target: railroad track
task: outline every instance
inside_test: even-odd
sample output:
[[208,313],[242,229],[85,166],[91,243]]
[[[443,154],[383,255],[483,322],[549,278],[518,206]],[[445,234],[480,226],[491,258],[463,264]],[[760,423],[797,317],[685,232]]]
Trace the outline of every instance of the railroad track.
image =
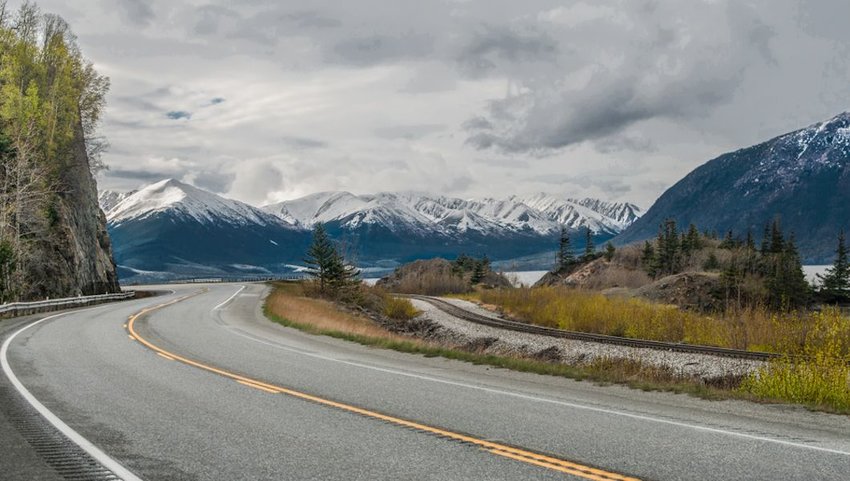
[[559,338],[640,348],[700,354],[750,360],[765,361],[780,357],[777,353],[749,351],[707,346],[629,338],[564,330],[534,325],[487,316],[472,312],[439,298],[420,295],[399,295],[425,302],[450,315],[471,322],[492,327],[520,332],[536,334]]

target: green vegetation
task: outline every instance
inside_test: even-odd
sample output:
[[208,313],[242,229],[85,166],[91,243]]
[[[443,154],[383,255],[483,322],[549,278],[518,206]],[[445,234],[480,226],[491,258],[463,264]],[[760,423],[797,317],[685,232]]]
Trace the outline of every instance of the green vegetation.
[[739,309],[766,305],[773,309],[789,311],[807,306],[812,300],[812,291],[804,275],[794,236],[784,236],[778,219],[766,226],[761,249],[757,249],[751,232],[747,233],[746,240],[742,240],[729,230],[719,243],[714,234],[700,234],[694,225],[690,225],[686,232],[679,232],[675,221],[667,220],[661,225],[654,243],[648,241],[644,244],[641,261],[642,268],[654,279],[697,269],[721,273],[721,291],[718,296],[726,301],[726,309]]
[[766,367],[750,376],[742,383],[741,390],[763,398],[775,399],[818,407],[823,407],[842,412],[850,412],[850,319],[842,315],[840,310],[832,307],[821,312],[813,314],[806,324],[808,328],[801,344],[788,344],[786,356],[772,362]]
[[339,250],[330,238],[322,224],[317,224],[313,233],[313,241],[304,260],[308,268],[307,272],[317,280],[321,295],[328,295],[335,297],[345,294],[359,284],[356,280],[359,275],[359,271],[345,261]]
[[818,276],[821,283],[819,294],[825,302],[844,303],[850,302],[850,263],[848,260],[848,254],[845,242],[846,242],[844,231],[841,231],[838,238],[838,245],[836,251],[836,257],[833,266],[823,275]]
[[95,134],[109,85],[108,79],[99,75],[81,53],[67,23],[58,16],[41,13],[33,3],[25,2],[13,15],[3,1],[0,5],[0,132],[0,302],[18,299],[30,290],[30,284],[37,281],[26,275],[32,266],[40,262],[39,245],[51,237],[59,235],[57,199],[63,189],[62,174],[80,146],[85,146],[92,169],[104,168],[99,158],[107,143]]
[[419,312],[408,299],[395,297],[386,294],[384,301],[383,314],[392,319],[401,320],[408,320],[417,316]]

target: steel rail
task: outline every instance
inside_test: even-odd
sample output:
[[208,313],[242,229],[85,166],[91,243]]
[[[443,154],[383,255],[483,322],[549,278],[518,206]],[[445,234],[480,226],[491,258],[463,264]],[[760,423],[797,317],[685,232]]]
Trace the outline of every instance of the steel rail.
[[483,315],[469,311],[447,301],[439,298],[429,296],[406,294],[397,294],[401,296],[419,300],[430,304],[449,315],[474,323],[502,329],[566,339],[615,345],[621,346],[717,356],[758,361],[768,361],[782,356],[777,353],[750,351],[710,346],[629,338],[616,336],[579,332],[540,326]]

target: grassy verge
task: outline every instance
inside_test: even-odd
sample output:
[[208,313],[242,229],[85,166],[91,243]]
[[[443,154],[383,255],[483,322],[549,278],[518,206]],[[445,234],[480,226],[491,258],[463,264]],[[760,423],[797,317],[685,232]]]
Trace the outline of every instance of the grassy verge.
[[366,318],[341,310],[330,302],[306,296],[298,283],[277,283],[265,303],[264,310],[267,317],[274,322],[312,334],[333,337],[367,346],[432,357],[439,357],[524,372],[556,376],[605,384],[619,384],[646,391],[662,391],[688,394],[707,399],[741,399],[758,400],[754,395],[736,389],[740,380],[734,379],[719,381],[717,385],[707,384],[698,380],[684,379],[669,370],[645,365],[637,361],[617,359],[602,359],[585,365],[575,366],[527,358],[499,356],[466,350],[459,346],[446,346],[389,332]]

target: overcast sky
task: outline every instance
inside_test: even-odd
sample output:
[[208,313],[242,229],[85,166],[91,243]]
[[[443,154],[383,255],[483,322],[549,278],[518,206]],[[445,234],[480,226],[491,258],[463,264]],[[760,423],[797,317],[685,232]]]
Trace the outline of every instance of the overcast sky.
[[105,159],[112,169],[99,177],[100,187],[125,190],[170,176],[243,201],[261,204],[330,189],[359,193],[392,190],[422,190],[463,197],[540,193],[633,201],[646,208],[669,186],[709,158],[833,116],[850,108],[850,3],[846,0],[625,0],[621,1],[455,0],[224,1],[176,0],[40,0],[41,9],[64,16],[76,33],[83,51],[113,83],[102,130],[112,145]]

